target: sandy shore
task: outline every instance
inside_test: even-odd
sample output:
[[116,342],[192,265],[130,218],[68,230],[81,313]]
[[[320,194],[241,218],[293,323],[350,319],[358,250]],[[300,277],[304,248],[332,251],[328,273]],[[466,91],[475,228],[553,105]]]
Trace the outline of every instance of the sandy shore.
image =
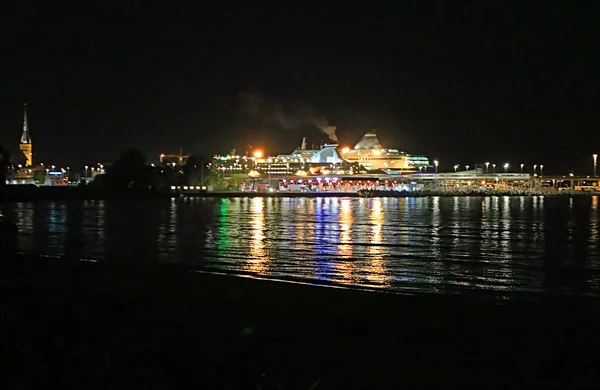
[[89,263],[54,261],[36,258],[20,258],[17,263],[4,263],[0,278],[3,340],[2,352],[11,364],[5,367],[13,385],[24,385],[42,377],[55,379],[68,386],[104,388],[131,385],[142,388],[163,388],[186,382],[205,388],[256,388],[307,389],[318,381],[317,389],[368,389],[444,387],[535,387],[546,384],[591,384],[600,377],[594,365],[599,355],[598,325],[592,320],[598,312],[596,300],[574,302],[551,300],[533,303],[494,303],[462,297],[388,294],[195,272],[178,267],[128,268]]

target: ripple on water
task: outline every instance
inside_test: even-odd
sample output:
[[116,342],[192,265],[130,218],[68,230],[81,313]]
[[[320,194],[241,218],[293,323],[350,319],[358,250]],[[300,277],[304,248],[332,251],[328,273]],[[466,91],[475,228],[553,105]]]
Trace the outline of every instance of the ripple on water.
[[[16,203],[5,206],[3,213],[17,221],[20,230],[22,251],[58,255],[68,254],[104,260],[138,262],[155,261],[188,263],[194,266],[280,278],[309,279],[318,282],[402,291],[423,291],[444,293],[519,294],[529,293],[598,295],[600,291],[600,237],[598,197],[575,199],[528,197],[433,197],[408,199],[316,198],[257,198],[183,199],[164,201],[103,201]],[[85,245],[64,245],[82,241]]]

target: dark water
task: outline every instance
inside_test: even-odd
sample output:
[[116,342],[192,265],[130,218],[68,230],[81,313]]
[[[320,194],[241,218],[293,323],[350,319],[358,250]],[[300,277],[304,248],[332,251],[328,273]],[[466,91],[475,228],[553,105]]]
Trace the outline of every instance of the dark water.
[[581,198],[517,197],[433,197],[408,199],[311,198],[277,198],[187,199],[152,201],[97,201],[34,203],[18,203],[5,206],[4,213],[19,223],[22,252],[56,255],[66,254],[104,260],[135,262],[181,262],[203,267],[282,278],[292,278],[384,289],[449,293],[466,292],[510,297],[542,294],[600,295],[600,238],[598,197]]

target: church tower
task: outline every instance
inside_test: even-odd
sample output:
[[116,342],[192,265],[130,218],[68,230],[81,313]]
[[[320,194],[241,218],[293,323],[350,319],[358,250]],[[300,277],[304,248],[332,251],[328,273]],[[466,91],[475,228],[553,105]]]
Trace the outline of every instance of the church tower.
[[22,134],[20,142],[20,149],[24,156],[26,161],[25,165],[31,167],[33,164],[32,141],[29,131],[28,127],[27,116],[27,107],[25,103],[24,108],[24,117]]

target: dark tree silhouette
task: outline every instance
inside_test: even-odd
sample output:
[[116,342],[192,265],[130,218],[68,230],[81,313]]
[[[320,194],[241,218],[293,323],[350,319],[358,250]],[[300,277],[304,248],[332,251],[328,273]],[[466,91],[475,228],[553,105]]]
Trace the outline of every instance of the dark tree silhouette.
[[0,188],[4,188],[6,181],[8,173],[8,169],[10,164],[10,155],[7,149],[0,145]]
[[142,152],[136,149],[130,149],[125,152],[106,170],[106,174],[96,176],[95,182],[103,187],[110,189],[146,188],[150,185],[152,172],[150,168],[145,164],[146,160]]
[[185,165],[182,168],[183,175],[183,179],[186,184],[199,185],[206,182],[210,175],[210,171],[207,166],[211,159],[208,159],[204,156],[195,155],[191,155],[187,160]]

